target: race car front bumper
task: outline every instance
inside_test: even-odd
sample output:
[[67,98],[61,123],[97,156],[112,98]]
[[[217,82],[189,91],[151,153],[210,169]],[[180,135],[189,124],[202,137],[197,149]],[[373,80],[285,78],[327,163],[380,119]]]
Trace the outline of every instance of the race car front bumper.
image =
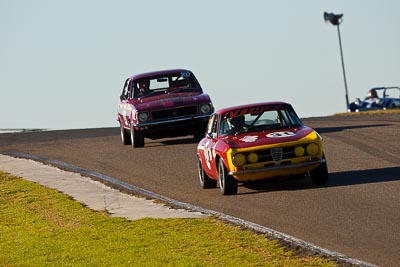
[[326,163],[326,160],[323,158],[317,161],[312,161],[294,164],[286,164],[271,166],[255,169],[249,169],[237,171],[230,171],[228,175],[231,175],[239,181],[252,181],[261,180],[283,176],[290,176],[302,174],[305,174],[317,168],[322,164]]

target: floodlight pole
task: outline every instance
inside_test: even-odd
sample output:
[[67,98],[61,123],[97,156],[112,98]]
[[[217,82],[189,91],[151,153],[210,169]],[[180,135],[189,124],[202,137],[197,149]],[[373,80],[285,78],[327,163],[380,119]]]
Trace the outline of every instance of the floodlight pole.
[[343,74],[344,79],[345,91],[346,109],[347,110],[349,105],[348,92],[347,81],[345,71],[345,67],[343,54],[341,38],[340,31],[339,23],[337,26],[337,27],[339,42],[341,58]]
[[338,35],[339,41],[340,51],[342,66],[344,80],[345,88],[346,108],[347,111],[349,104],[348,95],[347,78],[346,80],[345,67],[343,53],[342,44],[341,40],[340,27],[339,26],[342,21],[343,14],[336,14],[332,13],[324,12],[324,18],[325,22],[328,22],[329,21],[332,25],[337,26]]

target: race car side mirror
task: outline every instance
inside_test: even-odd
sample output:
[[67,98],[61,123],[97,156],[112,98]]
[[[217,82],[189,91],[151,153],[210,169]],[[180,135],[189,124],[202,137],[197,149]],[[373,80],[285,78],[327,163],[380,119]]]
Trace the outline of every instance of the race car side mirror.
[[207,132],[206,137],[210,139],[215,139],[217,135],[216,133],[208,133]]

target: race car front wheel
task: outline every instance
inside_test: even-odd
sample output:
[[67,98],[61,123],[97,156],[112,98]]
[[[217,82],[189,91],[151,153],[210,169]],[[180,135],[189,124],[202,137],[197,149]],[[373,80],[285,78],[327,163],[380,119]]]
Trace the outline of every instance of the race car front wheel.
[[218,172],[220,189],[223,195],[233,195],[237,194],[238,188],[238,184],[236,179],[230,175],[229,175],[225,166],[221,158],[219,161],[218,168]]
[[[322,163],[321,163],[319,167],[314,170],[313,169],[310,173],[310,177],[314,185],[320,185],[327,184],[328,182],[328,170],[326,161]],[[325,160],[325,157],[324,158]]]
[[131,143],[133,148],[142,147],[144,147],[144,136],[139,131],[135,130],[133,125],[131,125],[130,131]]
[[131,144],[131,140],[128,132],[123,126],[121,122],[120,123],[120,132],[121,138],[123,145],[129,145]]

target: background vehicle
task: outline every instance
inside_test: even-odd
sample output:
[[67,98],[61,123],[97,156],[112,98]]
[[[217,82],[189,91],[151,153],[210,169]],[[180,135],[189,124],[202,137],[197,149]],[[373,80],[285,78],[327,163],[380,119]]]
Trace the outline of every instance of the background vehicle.
[[125,145],[131,144],[134,147],[144,147],[144,137],[152,139],[190,135],[194,135],[195,138],[201,138],[204,134],[205,129],[209,118],[214,109],[210,97],[204,93],[199,83],[194,75],[191,71],[182,69],[175,69],[139,74],[126,79],[120,99],[118,110],[118,120],[120,124],[120,130],[122,142]]
[[328,174],[327,165],[322,146],[322,140],[318,133],[308,127],[303,125],[291,105],[283,102],[265,102],[222,109],[211,115],[206,131],[206,137],[200,141],[197,148],[198,164],[200,183],[203,188],[215,188],[218,180],[222,194],[226,195],[237,194],[238,182],[248,182],[278,177],[303,176],[309,174],[314,184],[324,184],[328,182]]
[[372,110],[380,110],[393,109],[400,108],[400,87],[376,87],[378,88],[373,88],[369,90],[367,97],[362,101],[358,98],[353,102],[349,104],[348,111],[351,112],[356,112]]

